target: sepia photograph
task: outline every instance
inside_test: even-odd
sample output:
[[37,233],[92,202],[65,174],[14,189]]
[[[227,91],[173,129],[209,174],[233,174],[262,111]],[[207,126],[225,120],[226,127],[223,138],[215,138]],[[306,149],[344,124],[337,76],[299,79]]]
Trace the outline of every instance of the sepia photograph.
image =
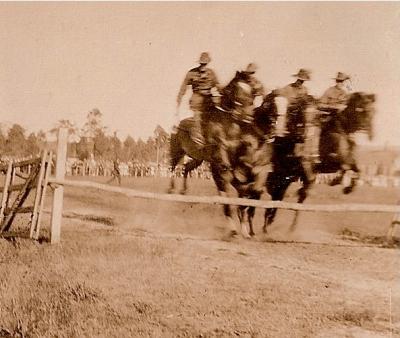
[[67,337],[101,337],[394,338],[400,336],[400,2],[347,1],[0,1],[0,338]]

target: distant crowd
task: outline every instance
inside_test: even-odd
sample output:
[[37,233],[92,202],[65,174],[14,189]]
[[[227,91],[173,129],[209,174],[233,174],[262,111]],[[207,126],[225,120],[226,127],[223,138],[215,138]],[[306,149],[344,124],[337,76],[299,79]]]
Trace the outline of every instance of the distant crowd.
[[[361,177],[359,184],[368,184],[374,186],[400,186],[400,159],[393,163],[393,165],[389,167],[378,165],[360,165]],[[111,176],[114,168],[114,162],[109,160],[99,160],[89,159],[81,160],[74,158],[68,158],[66,164],[66,175],[73,176]],[[121,176],[128,177],[170,177],[171,173],[169,165],[164,163],[158,165],[152,162],[142,163],[135,161],[129,161],[127,162],[118,162],[119,171]],[[190,177],[202,179],[212,179],[208,164],[204,163],[190,173]],[[32,159],[32,156],[23,157],[1,156],[0,163],[7,163],[11,161],[16,162]],[[327,183],[333,174],[322,174],[318,176],[316,183]],[[183,176],[183,165],[177,172],[178,177]],[[29,168],[23,168],[23,172],[29,172]]]
[[[66,165],[66,175],[77,176],[111,176],[114,169],[114,162],[109,160],[101,160],[89,159],[81,160],[72,158],[68,158]],[[134,161],[130,161],[126,162],[118,162],[119,172],[121,176],[142,177],[151,177],[155,176],[164,177],[170,177],[171,173],[169,165],[165,164],[159,164],[151,162],[145,163]],[[207,164],[203,164],[189,175],[193,177],[205,179],[211,179],[211,174]],[[178,172],[178,176],[183,175],[183,167]]]
[[[400,165],[397,163],[390,167],[386,167],[378,165],[360,165],[361,173],[362,171],[360,184],[369,184],[375,186],[400,186]],[[81,160],[69,158],[66,165],[66,174],[73,176],[112,176],[114,165],[114,161],[100,160]],[[170,177],[171,173],[169,165],[164,163],[158,165],[152,162],[144,163],[134,161],[118,162],[119,171],[121,176],[140,177]],[[202,179],[213,179],[208,164],[204,163],[190,173],[190,177]],[[325,181],[330,179],[331,174],[321,174],[315,183],[326,183]],[[178,177],[183,177],[183,165],[177,172]]]

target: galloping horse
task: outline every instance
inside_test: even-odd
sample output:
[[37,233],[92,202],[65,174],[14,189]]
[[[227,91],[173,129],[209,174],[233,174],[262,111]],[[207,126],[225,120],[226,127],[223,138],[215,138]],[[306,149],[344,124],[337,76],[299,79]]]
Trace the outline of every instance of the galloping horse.
[[337,171],[338,175],[330,185],[340,184],[344,176],[347,171],[352,171],[353,173],[350,184],[343,189],[343,193],[347,194],[351,192],[355,186],[359,175],[359,171],[354,154],[355,143],[353,139],[353,134],[359,131],[363,131],[367,133],[370,140],[373,138],[373,129],[372,122],[375,111],[374,105],[375,99],[375,95],[356,92],[349,96],[346,108],[341,112],[333,113],[321,118],[321,129],[319,146],[319,150],[321,163],[315,166],[315,171],[325,173],[333,173]]
[[[242,73],[238,72],[234,78],[222,92],[222,98],[223,107],[232,109],[226,110],[215,106],[211,100],[205,101],[202,119],[206,145],[200,148],[192,139],[191,132],[193,125],[193,119],[189,118],[181,121],[175,133],[171,135],[170,151],[172,172],[187,154],[192,160],[184,166],[184,184],[182,194],[187,190],[187,177],[189,172],[197,167],[204,161],[209,161],[212,175],[220,195],[227,196],[231,185],[236,189],[240,197],[254,198],[259,199],[264,186],[270,160],[270,146],[268,142],[271,132],[272,123],[265,109],[256,109],[254,115],[248,104],[248,98],[251,93],[251,88],[243,80]],[[237,234],[233,219],[230,205],[224,205],[224,213],[230,223],[230,235]],[[244,208],[240,207],[238,211],[242,235],[248,239],[249,234],[246,226],[243,221]],[[174,176],[172,174],[169,192],[175,189]],[[249,214],[249,219],[253,218],[254,212]]]
[[[288,106],[283,114],[286,115],[286,122],[282,130],[276,130],[273,146],[272,162],[273,170],[268,175],[266,182],[267,191],[270,195],[272,200],[282,200],[289,185],[298,180],[302,181],[302,186],[298,191],[298,203],[302,203],[307,196],[307,192],[313,181],[313,176],[310,163],[310,158],[305,156],[298,150],[297,146],[305,141],[305,131],[306,125],[310,123],[311,117],[308,110],[316,102],[312,96],[306,96],[297,100],[295,104]],[[277,208],[265,209],[265,217],[263,229],[267,233],[267,226],[271,224],[276,214]],[[292,225],[296,223],[297,214]]]
[[[288,187],[293,181],[301,180],[302,186],[298,192],[298,203],[302,203],[307,198],[307,193],[315,179],[315,173],[322,173],[339,171],[339,178],[332,184],[340,183],[346,171],[350,170],[359,173],[354,156],[354,148],[355,144],[350,136],[357,131],[366,131],[370,139],[373,137],[372,120],[375,111],[373,104],[376,96],[358,92],[350,95],[346,109],[342,112],[324,119],[321,128],[319,147],[321,163],[314,164],[309,156],[295,152],[296,142],[303,142],[304,128],[308,117],[306,113],[308,108],[312,109],[316,107],[316,100],[309,96],[299,100],[295,106],[288,108],[287,135],[275,138],[273,145],[273,154],[272,158],[273,170],[268,176],[266,184],[267,190],[273,200],[282,200]],[[276,214],[276,209],[266,209],[263,231],[267,233],[267,226],[272,223]],[[349,185],[343,189],[343,193],[351,193],[356,183],[354,175]],[[291,226],[293,227],[297,221],[298,211]]]

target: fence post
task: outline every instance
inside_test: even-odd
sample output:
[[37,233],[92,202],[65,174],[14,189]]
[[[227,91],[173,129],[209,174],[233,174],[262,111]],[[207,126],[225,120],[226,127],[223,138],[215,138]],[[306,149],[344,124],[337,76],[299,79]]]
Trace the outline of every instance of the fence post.
[[[51,244],[59,243],[60,239],[61,228],[63,205],[63,199],[64,187],[61,185],[59,185],[54,189],[52,210],[51,219],[51,238],[50,240]],[[56,165],[55,172],[55,180],[64,180],[65,176],[66,157],[67,153],[68,130],[65,128],[60,128],[58,133]]]
[[7,169],[5,183],[3,189],[0,212],[0,229],[3,222],[8,205],[9,195],[11,193],[9,190],[10,185],[12,177],[13,167],[11,160],[8,164],[8,168]]

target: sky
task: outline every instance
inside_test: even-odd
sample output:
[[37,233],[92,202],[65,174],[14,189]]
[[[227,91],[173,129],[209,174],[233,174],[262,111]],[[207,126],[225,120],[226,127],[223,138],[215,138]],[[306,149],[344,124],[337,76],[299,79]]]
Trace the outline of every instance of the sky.
[[[306,84],[311,94],[319,96],[334,83],[332,79],[339,70],[351,75],[353,90],[377,94],[375,126],[376,132],[375,144],[400,145],[400,89],[400,3],[392,2],[170,2],[2,2],[0,8],[0,122],[19,123],[29,131],[49,130],[61,119],[69,119],[81,127],[90,109],[97,108],[103,113],[103,123],[122,138],[129,134],[135,138],[148,138],[158,124],[169,130],[175,121],[176,96],[187,70],[196,66],[200,53],[207,50],[213,59],[209,66],[214,69],[221,83],[226,84],[233,77],[236,70],[244,69],[250,61],[259,65],[257,76],[268,90],[283,86],[293,81],[292,75],[302,67],[312,69],[312,80]],[[181,118],[190,115],[187,103],[190,96],[189,90],[180,111]]]

